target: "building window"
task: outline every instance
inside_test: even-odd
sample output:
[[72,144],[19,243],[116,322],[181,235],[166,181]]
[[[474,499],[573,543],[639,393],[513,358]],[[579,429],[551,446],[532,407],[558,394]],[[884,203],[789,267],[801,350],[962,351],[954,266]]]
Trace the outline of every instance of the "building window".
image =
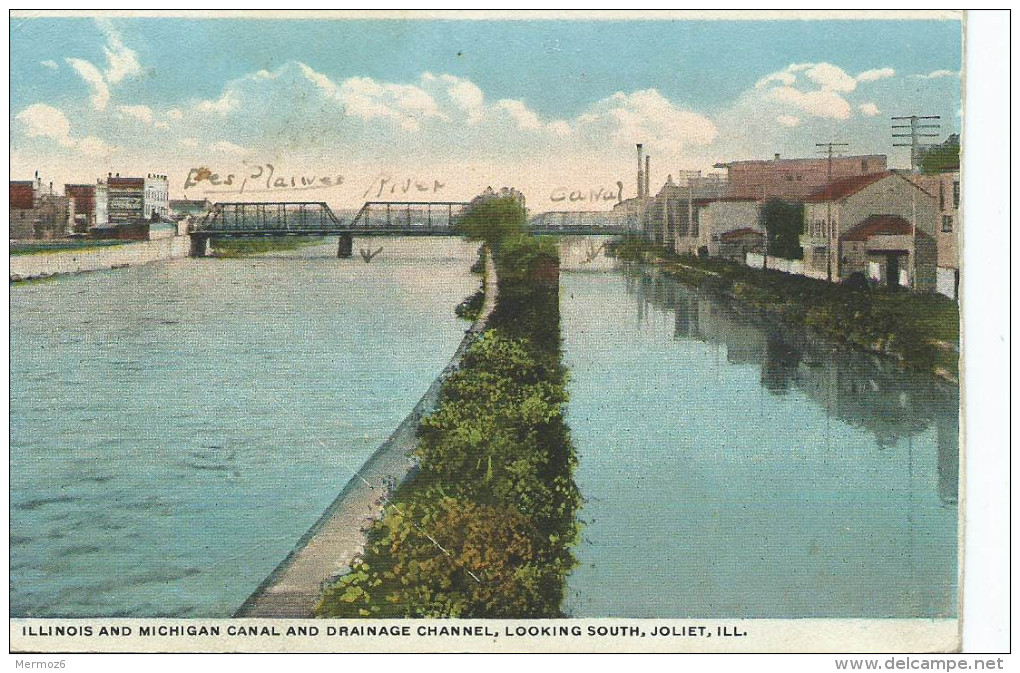
[[949,233],[953,231],[953,217],[950,215],[942,215],[942,227],[941,229],[943,233]]
[[939,187],[939,211],[945,211],[945,202],[944,183],[940,180]]
[[958,180],[953,182],[953,202],[954,208],[958,208],[960,199],[960,183]]

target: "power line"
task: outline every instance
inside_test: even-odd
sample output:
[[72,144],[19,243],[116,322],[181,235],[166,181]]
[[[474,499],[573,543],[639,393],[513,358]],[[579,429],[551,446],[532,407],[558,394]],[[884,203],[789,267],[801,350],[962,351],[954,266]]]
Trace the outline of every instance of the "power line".
[[[922,149],[927,146],[921,143],[919,139],[924,138],[939,138],[939,133],[922,132],[927,130],[940,128],[940,123],[920,123],[925,121],[940,120],[940,116],[936,115],[921,116],[917,115],[891,117],[892,122],[903,121],[908,121],[908,124],[891,124],[893,138],[910,138],[910,143],[893,143],[893,147],[911,147],[911,172],[919,172],[922,158]],[[897,129],[902,130],[909,129],[909,133],[896,133]]]
[[827,278],[830,283],[833,279],[833,265],[832,261],[833,241],[833,232],[831,206],[832,199],[830,191],[832,182],[832,163],[834,148],[839,147],[849,147],[849,143],[833,142],[828,142],[824,143],[816,143],[816,147],[825,148],[817,150],[817,153],[822,153],[827,154],[828,165],[827,168],[827,178],[825,190],[827,213],[826,223],[827,241],[826,249],[827,251]]

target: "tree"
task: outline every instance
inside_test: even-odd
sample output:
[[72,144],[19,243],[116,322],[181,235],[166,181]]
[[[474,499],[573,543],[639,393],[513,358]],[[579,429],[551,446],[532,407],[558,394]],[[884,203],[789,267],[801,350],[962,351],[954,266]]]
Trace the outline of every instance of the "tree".
[[924,150],[921,160],[921,169],[923,173],[934,174],[953,169],[958,169],[960,165],[960,150],[959,135],[953,133],[942,143]]
[[803,214],[804,208],[802,203],[790,202],[779,199],[772,199],[767,202],[764,209],[764,218],[768,241],[767,249],[770,256],[792,259],[800,259],[804,256],[799,242],[799,238],[803,231]]
[[474,199],[454,225],[454,230],[470,239],[487,243],[494,251],[498,251],[505,240],[527,234],[526,213],[523,197],[519,197],[518,193],[504,188],[498,193],[488,191]]

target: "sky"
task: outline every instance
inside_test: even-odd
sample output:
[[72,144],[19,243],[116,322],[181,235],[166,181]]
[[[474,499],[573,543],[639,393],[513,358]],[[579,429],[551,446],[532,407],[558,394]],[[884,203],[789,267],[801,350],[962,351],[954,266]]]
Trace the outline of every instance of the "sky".
[[[91,182],[108,173],[169,175],[171,196],[220,200],[324,200],[340,207],[355,207],[365,200],[467,199],[488,186],[521,188],[533,209],[589,208],[592,192],[624,182],[624,198],[634,196],[637,141],[651,154],[653,190],[679,169],[709,170],[720,161],[814,155],[817,142],[847,142],[849,154],[889,154],[891,165],[907,165],[908,151],[892,147],[891,115],[941,115],[938,141],[961,128],[961,23],[955,20],[899,21],[619,21],[279,20],[111,17],[11,18],[11,179],[39,176],[54,183]],[[554,195],[577,191],[590,199],[569,203],[551,201]]]

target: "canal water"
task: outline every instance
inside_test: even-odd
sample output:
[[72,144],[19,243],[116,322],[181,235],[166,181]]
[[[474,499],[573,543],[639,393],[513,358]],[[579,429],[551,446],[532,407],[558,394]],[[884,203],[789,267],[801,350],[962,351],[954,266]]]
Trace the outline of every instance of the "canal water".
[[566,612],[575,617],[720,618],[887,618],[956,616],[957,584],[958,390],[926,376],[905,374],[872,357],[829,347],[644,268],[561,274],[564,357],[571,371],[569,421],[580,458],[576,479],[585,498],[583,539],[576,550],[580,564],[570,577]]
[[452,239],[380,239],[355,245],[384,250],[373,262],[335,259],[335,242],[257,258],[185,260],[11,286],[11,616],[229,616],[282,560],[374,450],[404,418],[453,354],[468,324],[454,316],[453,307],[479,285],[469,271],[478,247]]

